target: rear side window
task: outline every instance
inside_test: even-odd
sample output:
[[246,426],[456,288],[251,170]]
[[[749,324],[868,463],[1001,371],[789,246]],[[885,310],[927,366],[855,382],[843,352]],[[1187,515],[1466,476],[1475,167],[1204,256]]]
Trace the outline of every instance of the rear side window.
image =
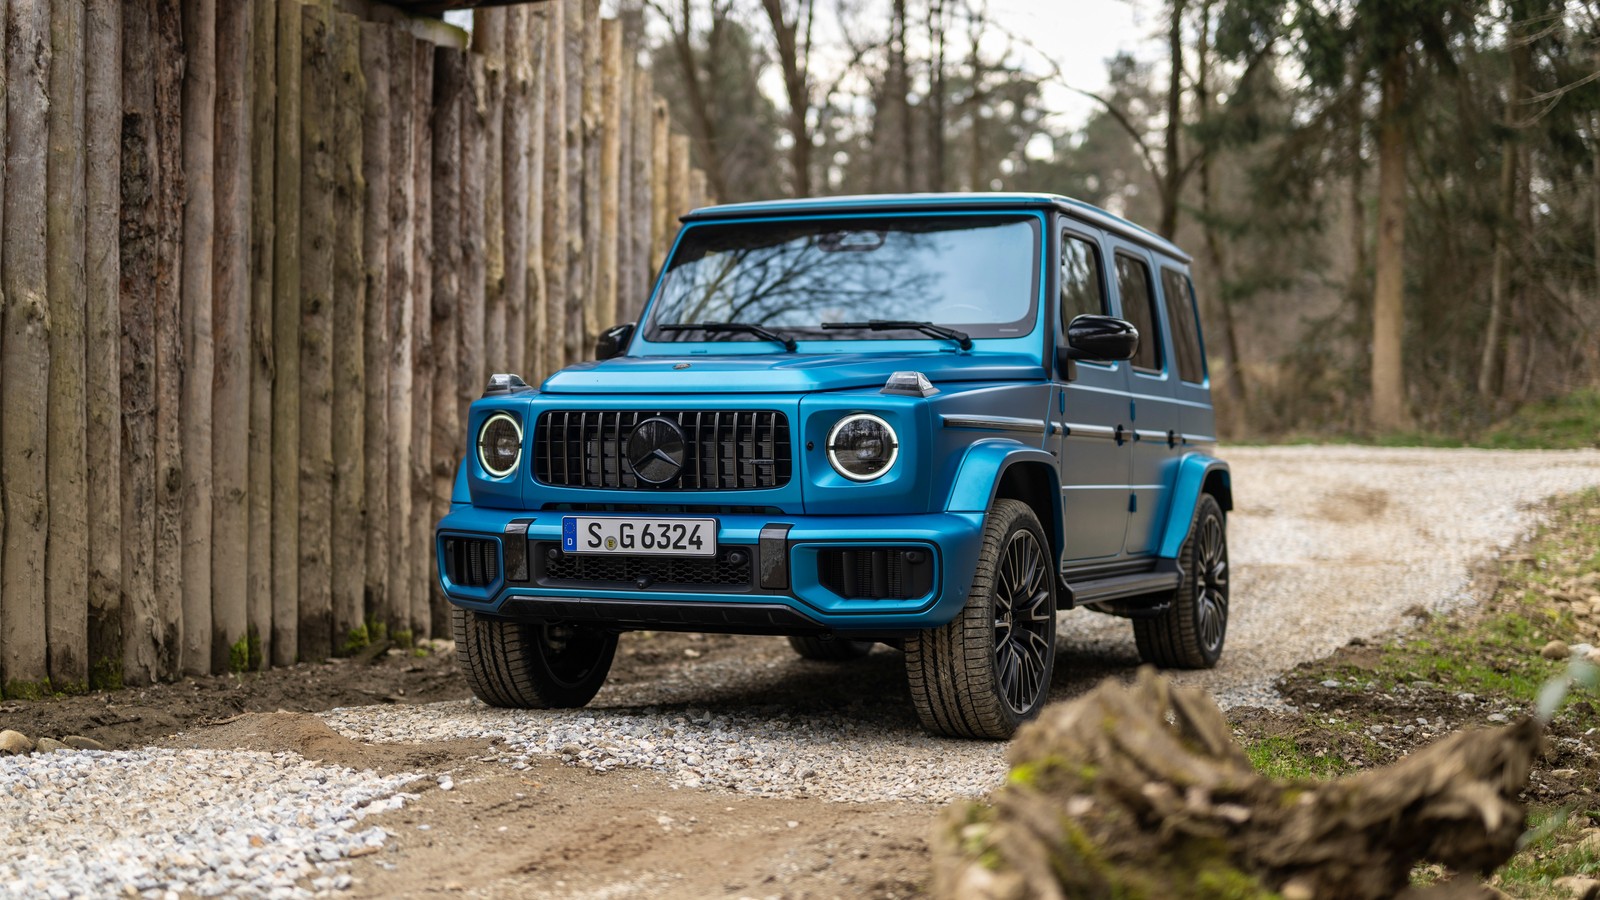
[[1105,315],[1108,311],[1099,248],[1091,241],[1082,237],[1064,233],[1061,252],[1061,285],[1060,312],[1063,329],[1078,315]]
[[1137,352],[1131,362],[1136,370],[1158,373],[1163,369],[1159,320],[1149,267],[1141,260],[1119,253],[1116,257],[1118,284],[1124,318],[1135,326],[1140,336]]
[[1163,267],[1161,275],[1163,294],[1173,338],[1177,367],[1182,381],[1201,384],[1205,378],[1205,366],[1199,330],[1197,311],[1195,307],[1190,279],[1178,270]]

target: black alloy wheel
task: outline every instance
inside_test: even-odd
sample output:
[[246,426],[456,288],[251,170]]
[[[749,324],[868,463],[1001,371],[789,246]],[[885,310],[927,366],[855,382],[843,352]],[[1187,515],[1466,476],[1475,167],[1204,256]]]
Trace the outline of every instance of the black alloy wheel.
[[1011,711],[1018,716],[1026,715],[1037,705],[1041,692],[1046,689],[1054,634],[1054,604],[1052,598],[1051,577],[1040,542],[1030,530],[1018,530],[1011,535],[998,570],[995,591],[995,665],[1002,693]]
[[1179,553],[1180,583],[1165,611],[1150,618],[1133,620],[1136,642],[1142,661],[1165,668],[1209,668],[1216,665],[1224,649],[1229,615],[1230,578],[1225,515],[1213,496],[1206,494],[1199,499],[1189,533]]
[[617,643],[617,634],[588,626],[507,621],[482,616],[455,606],[452,611],[458,662],[475,696],[491,706],[507,708],[573,708],[585,706],[603,686],[612,664]]

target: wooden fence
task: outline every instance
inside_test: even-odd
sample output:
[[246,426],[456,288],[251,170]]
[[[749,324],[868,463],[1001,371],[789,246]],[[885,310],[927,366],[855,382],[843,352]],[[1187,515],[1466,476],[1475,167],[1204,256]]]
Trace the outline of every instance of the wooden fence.
[[383,635],[419,638],[440,633],[446,609],[434,583],[431,526],[444,511],[463,441],[462,414],[495,370],[538,377],[588,355],[598,331],[636,313],[681,212],[703,201],[704,184],[617,22],[600,19],[599,0],[560,0],[477,12],[472,35],[360,0],[0,0],[4,28],[4,159],[0,180],[0,679],[9,697],[322,659]]

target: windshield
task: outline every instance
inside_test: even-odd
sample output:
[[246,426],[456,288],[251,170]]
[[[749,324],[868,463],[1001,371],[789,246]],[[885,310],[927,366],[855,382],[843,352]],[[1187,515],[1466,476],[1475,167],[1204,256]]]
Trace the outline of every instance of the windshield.
[[664,329],[660,326],[732,323],[759,325],[788,337],[831,340],[928,338],[913,328],[824,330],[822,325],[880,320],[928,322],[956,329],[974,338],[1014,338],[1032,331],[1038,287],[1040,220],[1032,215],[951,215],[945,214],[697,224],[687,228],[671,260],[644,334],[649,341],[763,341],[748,331]]

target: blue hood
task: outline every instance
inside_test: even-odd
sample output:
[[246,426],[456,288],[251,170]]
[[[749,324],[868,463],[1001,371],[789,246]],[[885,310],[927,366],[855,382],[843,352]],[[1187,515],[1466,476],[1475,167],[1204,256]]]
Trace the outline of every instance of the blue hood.
[[1039,359],[1020,354],[986,352],[960,354],[934,351],[867,354],[764,354],[627,357],[576,364],[548,378],[540,389],[547,393],[798,393],[880,387],[894,371],[918,370],[934,382],[1031,380],[1044,377]]

